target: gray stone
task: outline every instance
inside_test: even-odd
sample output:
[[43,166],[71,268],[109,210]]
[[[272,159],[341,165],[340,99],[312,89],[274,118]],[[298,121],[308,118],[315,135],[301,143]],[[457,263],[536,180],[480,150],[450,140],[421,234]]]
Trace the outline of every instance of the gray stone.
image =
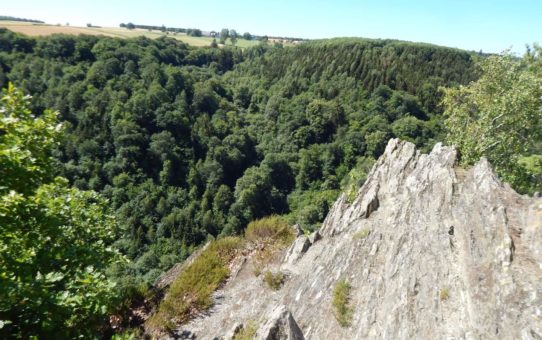
[[303,334],[292,315],[285,306],[281,305],[276,308],[271,314],[269,319],[256,333],[256,338],[263,340],[304,340]]
[[311,244],[311,245],[315,243],[321,239],[322,237],[319,231],[314,231],[316,232],[311,233],[309,237],[309,241]]
[[288,264],[293,264],[300,259],[303,255],[309,248],[311,244],[308,237],[303,235],[296,238],[294,242],[290,247],[285,257],[284,262]]

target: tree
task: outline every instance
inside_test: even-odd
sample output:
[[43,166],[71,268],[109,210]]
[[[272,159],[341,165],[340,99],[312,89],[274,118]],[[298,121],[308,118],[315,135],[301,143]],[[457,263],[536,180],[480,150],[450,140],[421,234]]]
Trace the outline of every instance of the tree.
[[0,246],[0,337],[5,338],[72,338],[78,335],[96,336],[96,328],[105,321],[115,302],[114,284],[105,277],[105,269],[120,258],[110,245],[116,236],[116,222],[108,213],[108,204],[97,193],[70,188],[66,179],[54,176],[56,164],[51,154],[54,147],[58,144],[61,130],[54,112],[46,111],[37,119],[27,108],[28,100],[10,84],[0,101],[1,120],[0,125]]
[[221,44],[225,44],[226,41],[229,37],[229,29],[225,28],[223,28],[220,33],[220,42]]
[[131,30],[134,29],[135,29],[135,25],[133,23],[129,22],[130,23],[126,24],[126,28]]
[[243,39],[248,40],[252,40],[252,36],[249,32],[245,32],[243,35]]
[[233,46],[235,46],[237,42],[238,38],[238,36],[237,32],[233,29],[231,29],[229,33],[230,40]]
[[534,52],[529,52],[519,60],[508,53],[498,56],[492,56],[479,62],[481,77],[470,85],[457,88],[446,89],[443,101],[445,108],[447,140],[459,148],[462,164],[472,164],[484,155],[490,161],[498,174],[521,191],[527,191],[531,184],[524,169],[519,162],[520,158],[528,154],[530,148],[542,139],[542,74],[541,49],[535,46]]
[[202,35],[202,31],[199,29],[188,29],[187,31],[187,35],[197,37],[201,37]]

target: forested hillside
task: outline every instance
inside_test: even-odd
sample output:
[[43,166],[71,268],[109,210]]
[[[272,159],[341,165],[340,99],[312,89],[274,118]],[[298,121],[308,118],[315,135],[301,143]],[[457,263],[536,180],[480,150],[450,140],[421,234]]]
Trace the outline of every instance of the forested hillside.
[[53,36],[35,40],[0,29],[0,86],[5,87],[10,81],[23,92],[31,95],[30,110],[39,115],[49,108],[58,111],[65,128],[63,139],[54,152],[58,175],[65,177],[79,190],[95,190],[108,199],[120,225],[121,235],[114,245],[132,261],[110,267],[109,274],[118,281],[123,294],[142,292],[165,270],[188,256],[191,251],[207,239],[223,235],[240,233],[250,221],[277,213],[309,230],[319,226],[341,189],[354,192],[391,137],[400,137],[426,149],[443,138],[439,86],[463,85],[476,78],[473,61],[476,56],[460,50],[407,42],[354,39],[339,39],[309,42],[293,48],[263,45],[245,50],[230,48],[193,48],[173,39],[119,39],[91,36]]
[[431,146],[441,133],[438,86],[464,84],[475,78],[472,55],[463,51],[429,45],[392,41],[341,39],[310,42],[294,48],[261,46],[246,50],[223,48],[193,48],[172,39],[151,40],[144,38],[126,40],[89,36],[74,37],[59,35],[33,40],[2,29],[0,33],[0,80],[2,87],[11,82],[25,93],[32,94],[31,109],[39,114],[48,108],[58,110],[67,130],[61,146],[55,151],[59,172],[78,188],[96,190],[109,199],[125,231],[116,245],[133,260],[132,264],[114,268],[114,275],[129,284],[151,283],[160,273],[187,256],[191,250],[209,237],[240,232],[251,220],[273,214],[280,214],[310,230],[320,223],[340,190],[356,186],[392,136],[412,141],[422,148]]

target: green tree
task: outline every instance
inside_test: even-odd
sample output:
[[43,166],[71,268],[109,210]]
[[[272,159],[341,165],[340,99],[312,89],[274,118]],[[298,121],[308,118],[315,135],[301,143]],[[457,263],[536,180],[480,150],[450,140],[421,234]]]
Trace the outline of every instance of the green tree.
[[238,38],[238,36],[237,32],[233,29],[231,29],[229,33],[230,40],[233,46],[235,46],[237,42]]
[[220,33],[220,42],[221,44],[225,44],[226,41],[229,37],[229,29],[225,28],[223,28]]
[[252,36],[249,32],[245,32],[243,35],[243,39],[248,40],[252,40]]
[[0,199],[0,322],[0,338],[27,338],[35,336],[45,338],[70,338],[79,335],[96,335],[98,326],[104,323],[115,301],[114,284],[105,277],[105,269],[120,258],[110,245],[116,237],[116,222],[108,213],[108,205],[97,193],[69,188],[67,179],[54,176],[55,162],[51,155],[53,147],[58,145],[61,129],[54,112],[46,111],[37,118],[27,109],[28,100],[10,84],[0,100]]
[[540,60],[541,49],[536,46],[534,52],[528,52],[521,60],[507,53],[499,56],[492,56],[479,62],[481,77],[470,85],[446,89],[443,101],[446,116],[447,140],[459,148],[462,164],[472,164],[483,156],[487,157],[501,177],[522,191],[528,191],[531,184],[525,169],[519,162],[521,156],[527,155],[531,147],[542,138],[542,64]]

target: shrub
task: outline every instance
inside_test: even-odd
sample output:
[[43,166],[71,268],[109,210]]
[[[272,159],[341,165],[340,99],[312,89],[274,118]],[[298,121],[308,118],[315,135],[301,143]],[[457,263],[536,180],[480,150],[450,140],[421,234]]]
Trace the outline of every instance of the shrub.
[[237,237],[228,237],[212,242],[186,269],[172,284],[166,296],[160,305],[157,312],[148,320],[148,324],[152,329],[161,330],[172,330],[176,324],[182,324],[189,320],[194,313],[198,313],[207,309],[212,305],[212,294],[229,277],[229,270],[228,265],[233,259],[242,245],[242,239]]
[[264,278],[263,276],[264,281],[271,289],[275,290],[279,290],[284,282],[285,277],[283,273],[281,272],[273,273],[270,271],[265,271],[264,274]]
[[285,220],[278,216],[272,216],[251,222],[247,227],[245,234],[246,240],[259,246],[253,256],[254,258],[254,272],[255,276],[259,276],[264,268],[272,261],[277,251],[284,248],[292,243],[295,237],[293,229],[289,226]]
[[350,295],[351,287],[346,280],[342,279],[336,285],[333,292],[333,297],[332,304],[334,309],[334,313],[337,320],[342,327],[346,327],[350,325],[352,316],[352,308],[350,305]]
[[233,338],[235,340],[250,340],[255,339],[255,337],[257,329],[255,322],[251,321],[249,322],[248,322],[246,326],[244,326],[238,333],[237,332]]
[[295,237],[293,231],[285,221],[279,216],[274,215],[272,216],[263,218],[249,223],[246,230],[245,235],[246,240],[257,243],[272,243],[278,246],[285,246],[290,244]]

